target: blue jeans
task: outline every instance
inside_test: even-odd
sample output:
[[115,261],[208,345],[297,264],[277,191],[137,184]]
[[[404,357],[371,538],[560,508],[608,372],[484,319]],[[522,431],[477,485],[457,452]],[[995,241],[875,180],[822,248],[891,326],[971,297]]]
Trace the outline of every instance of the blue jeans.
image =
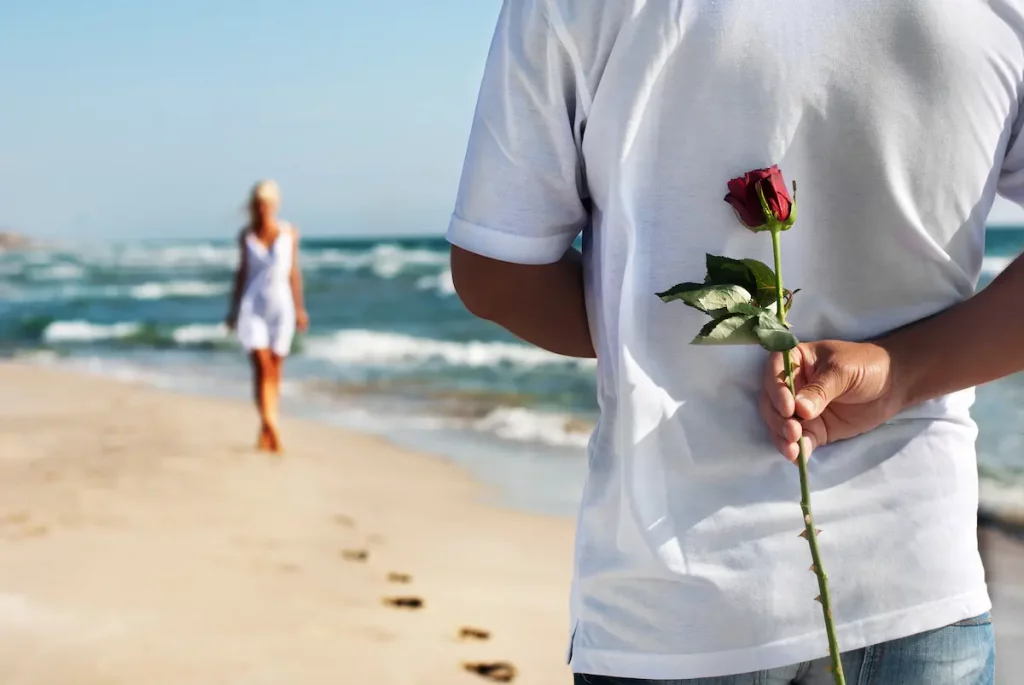
[[[986,614],[959,622],[948,627],[842,654],[844,674],[848,685],[993,685],[995,668],[995,644],[990,615]],[[832,676],[827,670],[828,658],[780,669],[740,675],[672,681],[643,681],[576,674],[575,685],[832,685]]]

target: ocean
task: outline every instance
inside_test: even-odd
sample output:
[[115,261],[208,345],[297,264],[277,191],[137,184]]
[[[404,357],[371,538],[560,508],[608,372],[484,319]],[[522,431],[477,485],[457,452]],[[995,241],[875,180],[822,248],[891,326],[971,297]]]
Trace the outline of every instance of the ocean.
[[[444,240],[434,238],[382,240],[305,239],[302,259],[312,331],[299,339],[286,367],[285,405],[288,412],[385,436],[399,444],[444,455],[464,466],[490,487],[487,496],[501,503],[558,515],[575,513],[586,467],[585,446],[596,415],[594,362],[567,359],[524,345],[498,327],[468,315],[455,295]],[[57,365],[182,392],[248,399],[248,363],[222,324],[238,249],[229,240],[50,245],[0,252],[0,355],[47,365]],[[995,516],[1024,521],[1024,373],[980,388],[974,414],[980,425],[979,454],[983,508]],[[1024,229],[989,231],[983,286],[1024,250]]]

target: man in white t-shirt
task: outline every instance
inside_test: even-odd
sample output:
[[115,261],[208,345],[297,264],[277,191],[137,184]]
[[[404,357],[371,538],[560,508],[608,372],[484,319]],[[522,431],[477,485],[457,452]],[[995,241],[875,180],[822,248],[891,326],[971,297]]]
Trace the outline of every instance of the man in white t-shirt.
[[[980,685],[993,682],[994,654],[989,599],[977,544],[976,426],[970,415],[974,386],[1024,369],[1024,263],[1018,260],[977,296],[987,217],[996,193],[1024,201],[1024,140],[1021,136],[1024,63],[1024,2],[835,0],[505,0],[488,60],[449,236],[455,287],[470,311],[547,350],[598,360],[599,420],[589,446],[589,472],[579,515],[569,657],[578,682],[607,684],[626,679],[738,684],[828,683],[826,634],[802,529],[797,469],[791,463],[802,435],[814,452],[808,468],[847,682],[886,685]],[[771,261],[771,240],[743,229],[723,199],[728,179],[774,164],[800,185],[800,222],[783,239],[786,283],[801,288],[789,318],[801,345],[801,386],[796,399],[776,380],[777,362],[755,347],[689,346],[704,315],[654,295],[679,282],[703,280],[705,253]],[[572,243],[582,233],[582,254]]]

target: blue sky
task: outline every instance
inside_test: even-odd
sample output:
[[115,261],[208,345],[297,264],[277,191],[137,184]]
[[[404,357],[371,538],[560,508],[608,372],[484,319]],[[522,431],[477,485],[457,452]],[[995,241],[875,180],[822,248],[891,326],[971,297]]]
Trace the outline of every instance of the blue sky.
[[[245,0],[177,0],[168,3],[137,0],[1,0],[0,13],[0,225],[33,234],[69,237],[184,237],[229,234],[243,219],[239,210],[248,186],[258,177],[273,176],[283,184],[287,214],[309,234],[368,233],[440,233],[444,229],[454,196],[483,63],[500,0]],[[1024,212],[1001,202],[993,219],[1024,222]]]
[[233,231],[242,219],[239,208],[252,181],[270,175],[281,181],[289,217],[309,232],[442,232],[451,209],[484,60],[500,4],[498,0],[445,0],[386,2],[379,0],[185,0],[146,2],[139,0],[1,0],[0,19],[0,224],[27,232],[58,235],[151,236],[207,235]]

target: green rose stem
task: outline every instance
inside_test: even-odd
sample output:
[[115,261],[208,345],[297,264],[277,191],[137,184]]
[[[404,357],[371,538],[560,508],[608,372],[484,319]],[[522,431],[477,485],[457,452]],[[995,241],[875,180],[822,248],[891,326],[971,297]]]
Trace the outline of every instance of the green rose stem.
[[[827,575],[824,570],[820,555],[812,511],[807,465],[807,457],[802,438],[799,442],[798,464],[801,492],[801,508],[804,515],[805,530],[800,535],[808,540],[813,563],[810,569],[816,574],[820,593],[817,599],[822,606],[829,646],[832,673],[836,685],[845,685],[845,679],[832,615]],[[769,219],[769,229],[771,234],[773,247],[777,304],[777,315],[781,324],[786,325],[783,284],[782,280],[780,234],[786,228],[775,220]],[[783,351],[785,380],[794,398],[796,397],[792,360],[790,350]]]

